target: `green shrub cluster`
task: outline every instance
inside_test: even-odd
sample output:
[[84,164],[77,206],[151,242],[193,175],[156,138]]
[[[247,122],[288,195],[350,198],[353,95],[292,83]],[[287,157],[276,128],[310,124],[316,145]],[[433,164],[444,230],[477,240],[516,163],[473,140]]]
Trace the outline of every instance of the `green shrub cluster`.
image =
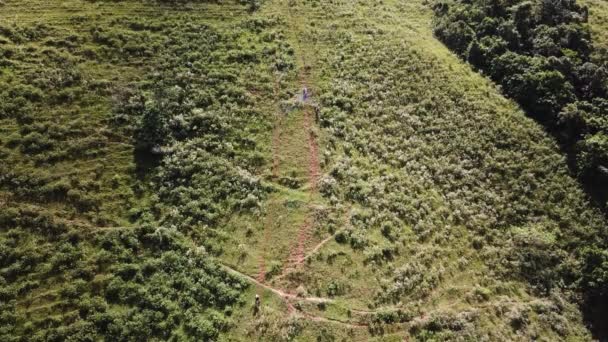
[[[145,340],[153,338],[171,340],[184,338],[202,340],[214,339],[229,326],[232,307],[239,303],[240,291],[246,287],[245,283],[229,275],[209,260],[205,253],[193,250],[185,237],[176,231],[145,224],[131,230],[113,230],[91,237],[81,230],[72,228],[48,215],[16,209],[3,214],[1,218],[4,231],[0,240],[2,251],[0,256],[2,311],[0,319],[0,336],[3,341],[61,341],[73,339],[95,340],[100,336],[114,340]],[[52,285],[60,278],[63,284],[58,289]]]
[[[229,32],[218,31],[206,25],[198,25],[185,21],[160,29],[157,34],[176,41],[162,50],[154,73],[135,91],[127,89],[117,94],[113,120],[118,128],[132,134],[136,148],[149,157],[156,155],[162,159],[155,171],[155,183],[154,210],[162,224],[177,227],[183,231],[192,230],[192,226],[211,227],[228,214],[237,211],[258,213],[260,202],[270,190],[255,176],[266,161],[255,140],[270,129],[264,113],[255,107],[253,97],[246,89],[264,87],[272,72],[284,67],[283,61],[291,59],[292,50],[281,41],[282,35],[278,29],[279,19],[248,19]],[[253,70],[254,74],[242,75],[246,69]],[[240,44],[247,40],[251,44]],[[140,22],[143,27],[150,26]]]

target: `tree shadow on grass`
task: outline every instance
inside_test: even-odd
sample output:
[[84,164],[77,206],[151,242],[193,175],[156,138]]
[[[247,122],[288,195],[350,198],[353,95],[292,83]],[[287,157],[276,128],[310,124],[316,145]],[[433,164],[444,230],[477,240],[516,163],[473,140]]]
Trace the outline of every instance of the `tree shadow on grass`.
[[150,176],[159,165],[162,159],[162,154],[154,153],[151,152],[147,149],[135,149],[133,153],[135,163],[136,167],[136,175],[139,180],[143,180]]
[[585,321],[592,333],[594,338],[602,342],[608,342],[608,326],[607,322],[608,316],[608,297],[592,296],[587,299],[583,305],[584,307],[583,312]]

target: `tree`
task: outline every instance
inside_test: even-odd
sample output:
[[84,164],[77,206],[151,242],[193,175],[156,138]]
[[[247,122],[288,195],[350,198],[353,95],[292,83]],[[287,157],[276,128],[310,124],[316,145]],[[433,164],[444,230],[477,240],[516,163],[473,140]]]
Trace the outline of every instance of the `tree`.
[[463,21],[461,20],[456,22],[451,22],[449,21],[435,30],[436,35],[451,49],[458,53],[460,55],[464,55],[469,45],[475,36],[474,30]]
[[518,32],[521,36],[523,41],[527,41],[530,35],[530,31],[533,26],[534,22],[534,8],[533,3],[529,1],[525,1],[511,8],[513,21],[514,22]]
[[608,181],[608,135],[603,132],[601,132],[587,136],[577,144],[578,151],[577,158],[577,165],[580,175],[585,178],[589,178],[593,182],[597,182]]
[[587,99],[598,97],[606,97],[608,86],[608,73],[604,67],[598,67],[595,63],[587,62],[575,69],[574,77],[576,86],[581,96]]
[[582,279],[583,285],[591,290],[595,294],[601,296],[608,296],[608,251],[594,247],[588,247],[582,253],[584,262],[582,272]]
[[469,45],[467,52],[467,61],[476,67],[483,69],[485,58],[483,49],[480,45],[476,38]]
[[520,48],[522,39],[520,33],[519,33],[515,24],[512,20],[511,20],[501,22],[497,29],[497,33],[504,41],[508,43],[509,50],[510,49],[517,52]]
[[558,29],[554,27],[550,27],[546,25],[540,25],[533,30],[532,44],[533,49],[532,51],[536,54],[546,56],[556,56],[560,54],[561,48],[558,43],[560,38]]
[[579,140],[582,135],[587,131],[587,125],[586,123],[594,108],[589,102],[575,102],[567,105],[562,109],[558,115],[558,119],[557,123],[560,128],[562,138],[570,144],[572,144]]
[[158,107],[157,103],[151,102],[146,103],[145,110],[142,117],[140,126],[136,134],[136,144],[139,149],[153,152],[162,146],[167,140],[169,133],[167,122],[167,119]]
[[593,247],[587,247],[582,253],[582,269],[580,270],[581,280],[581,286],[585,292],[586,309],[590,315],[594,324],[602,325],[605,321],[608,305],[608,252],[605,248]]

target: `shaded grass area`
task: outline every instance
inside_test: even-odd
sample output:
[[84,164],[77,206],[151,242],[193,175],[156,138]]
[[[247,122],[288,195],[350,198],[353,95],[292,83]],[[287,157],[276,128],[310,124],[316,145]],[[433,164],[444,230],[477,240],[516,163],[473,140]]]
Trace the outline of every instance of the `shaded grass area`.
[[594,57],[598,62],[605,61],[608,56],[608,36],[606,32],[606,27],[608,27],[608,5],[604,1],[588,0],[581,0],[581,4],[588,6],[589,10],[589,27],[591,31],[594,45],[595,53]]

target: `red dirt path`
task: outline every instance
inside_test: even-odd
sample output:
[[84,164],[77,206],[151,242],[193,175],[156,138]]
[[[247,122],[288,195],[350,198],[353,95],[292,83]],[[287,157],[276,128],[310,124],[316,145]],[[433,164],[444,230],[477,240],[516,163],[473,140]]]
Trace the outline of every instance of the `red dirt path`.
[[[318,153],[318,147],[313,129],[310,107],[306,106],[304,113],[304,128],[307,134],[308,152],[308,172],[310,201],[312,202],[313,198],[317,191],[318,179],[321,173]],[[287,264],[283,270],[283,274],[299,266],[304,262],[306,255],[306,246],[310,243],[312,236],[312,232],[314,225],[314,221],[309,208],[309,212],[304,222],[299,228],[296,243],[292,245],[289,259]]]
[[321,172],[320,167],[318,152],[318,146],[316,140],[315,134],[312,128],[313,126],[310,110],[310,108],[306,108],[305,112],[304,121],[305,130],[307,131],[308,135],[308,145],[309,149],[308,154],[308,159],[309,179],[311,190],[311,196],[315,194],[317,190],[317,185],[319,176]]

